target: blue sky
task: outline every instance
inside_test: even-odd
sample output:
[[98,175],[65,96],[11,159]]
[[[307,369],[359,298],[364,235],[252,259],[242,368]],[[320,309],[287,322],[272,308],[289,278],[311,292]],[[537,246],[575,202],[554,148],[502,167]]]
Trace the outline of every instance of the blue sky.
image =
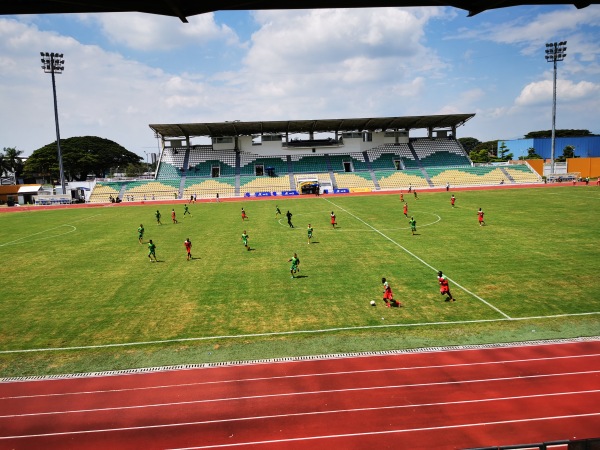
[[65,53],[65,73],[56,76],[61,138],[90,135],[108,138],[143,156],[159,149],[148,124],[260,120],[277,120],[476,113],[475,117],[457,131],[458,137],[474,137],[480,140],[520,138],[529,131],[551,129],[552,65],[544,60],[545,42],[568,40],[567,59],[559,64],[557,128],[584,129],[600,134],[600,6],[595,5],[580,10],[567,6],[525,6],[484,12],[470,19],[465,11],[449,7],[217,12],[191,17],[188,25],[175,18],[136,13],[15,16],[0,16],[0,147],[16,147],[26,155],[55,140],[51,78],[40,69],[40,51]]

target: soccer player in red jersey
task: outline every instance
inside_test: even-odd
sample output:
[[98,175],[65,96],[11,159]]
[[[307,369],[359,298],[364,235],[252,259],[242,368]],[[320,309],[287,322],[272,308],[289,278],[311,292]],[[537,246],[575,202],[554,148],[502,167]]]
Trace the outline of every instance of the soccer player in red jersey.
[[187,238],[185,242],[184,240],[184,245],[186,249],[187,253],[187,260],[193,259],[191,253],[192,244],[189,238]]
[[172,219],[172,223],[174,224],[177,224],[178,222],[176,218],[176,214],[173,208],[172,211],[171,215]]
[[408,207],[406,201],[403,205],[403,213],[408,219]]
[[450,292],[449,285],[447,278],[443,275],[442,271],[438,271],[438,279],[440,286],[440,294],[442,295],[446,295],[447,297],[445,301],[449,302],[450,301],[454,302],[455,300]]
[[388,308],[391,307],[398,307],[403,305],[401,303],[396,301],[393,297],[393,293],[389,284],[386,279],[387,278],[382,278],[382,283],[384,287],[383,296],[383,300]]
[[336,217],[333,211],[332,211],[330,216],[330,220],[333,228],[335,228],[336,223],[337,225],[336,218]]
[[404,202],[404,200],[403,193],[400,193],[400,201],[403,202]]
[[453,209],[455,206],[455,198],[454,194],[452,194],[451,199],[451,205]]
[[480,207],[479,210],[477,212],[479,224],[480,226],[484,226],[485,224],[484,217],[484,213]]
[[243,221],[248,218],[244,209],[245,208],[241,208],[241,212],[242,220]]

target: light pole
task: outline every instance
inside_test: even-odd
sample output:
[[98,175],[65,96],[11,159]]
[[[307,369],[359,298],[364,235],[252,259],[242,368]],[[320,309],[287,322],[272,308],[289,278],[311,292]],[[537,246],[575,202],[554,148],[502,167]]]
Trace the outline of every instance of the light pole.
[[553,62],[553,99],[552,122],[551,147],[551,174],[554,174],[555,162],[555,132],[556,110],[557,62],[559,61],[563,61],[566,56],[566,48],[567,41],[561,41],[563,42],[546,43],[545,57],[548,62]]
[[45,73],[50,73],[52,78],[52,83],[54,103],[55,123],[56,129],[57,147],[62,195],[66,194],[66,188],[61,150],[60,145],[60,137],[58,116],[56,88],[55,81],[55,73],[60,74],[64,69],[64,63],[63,54],[56,53],[40,52],[42,65],[41,66]]
[[146,166],[145,175],[150,172],[149,167],[149,153],[145,151],[144,152],[146,156]]

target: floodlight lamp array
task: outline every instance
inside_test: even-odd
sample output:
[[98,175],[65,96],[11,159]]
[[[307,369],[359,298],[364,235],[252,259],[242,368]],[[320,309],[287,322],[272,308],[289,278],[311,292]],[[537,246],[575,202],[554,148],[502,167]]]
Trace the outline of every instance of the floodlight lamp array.
[[548,62],[563,61],[567,55],[566,51],[567,49],[566,45],[568,41],[562,41],[558,43],[546,43],[545,58]]
[[63,58],[65,56],[61,53],[56,53],[40,52],[42,65],[41,68],[47,73],[61,73],[64,69],[64,64],[65,62]]

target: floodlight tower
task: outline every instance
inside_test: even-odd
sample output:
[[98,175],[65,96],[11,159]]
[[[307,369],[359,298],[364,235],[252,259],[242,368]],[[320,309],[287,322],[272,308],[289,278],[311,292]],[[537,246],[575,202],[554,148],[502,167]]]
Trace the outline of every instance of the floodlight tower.
[[61,187],[63,196],[66,193],[66,188],[62,156],[60,145],[60,137],[57,104],[57,100],[55,80],[55,73],[60,74],[64,69],[64,63],[63,54],[56,53],[40,52],[42,65],[41,66],[45,73],[50,73],[52,78],[52,83],[54,103],[55,123],[56,129],[57,147]]
[[546,43],[545,57],[548,62],[553,62],[553,99],[552,122],[551,147],[551,174],[554,174],[555,162],[555,132],[556,110],[557,62],[559,61],[563,61],[566,56],[566,48],[567,41],[560,41],[562,42]]

